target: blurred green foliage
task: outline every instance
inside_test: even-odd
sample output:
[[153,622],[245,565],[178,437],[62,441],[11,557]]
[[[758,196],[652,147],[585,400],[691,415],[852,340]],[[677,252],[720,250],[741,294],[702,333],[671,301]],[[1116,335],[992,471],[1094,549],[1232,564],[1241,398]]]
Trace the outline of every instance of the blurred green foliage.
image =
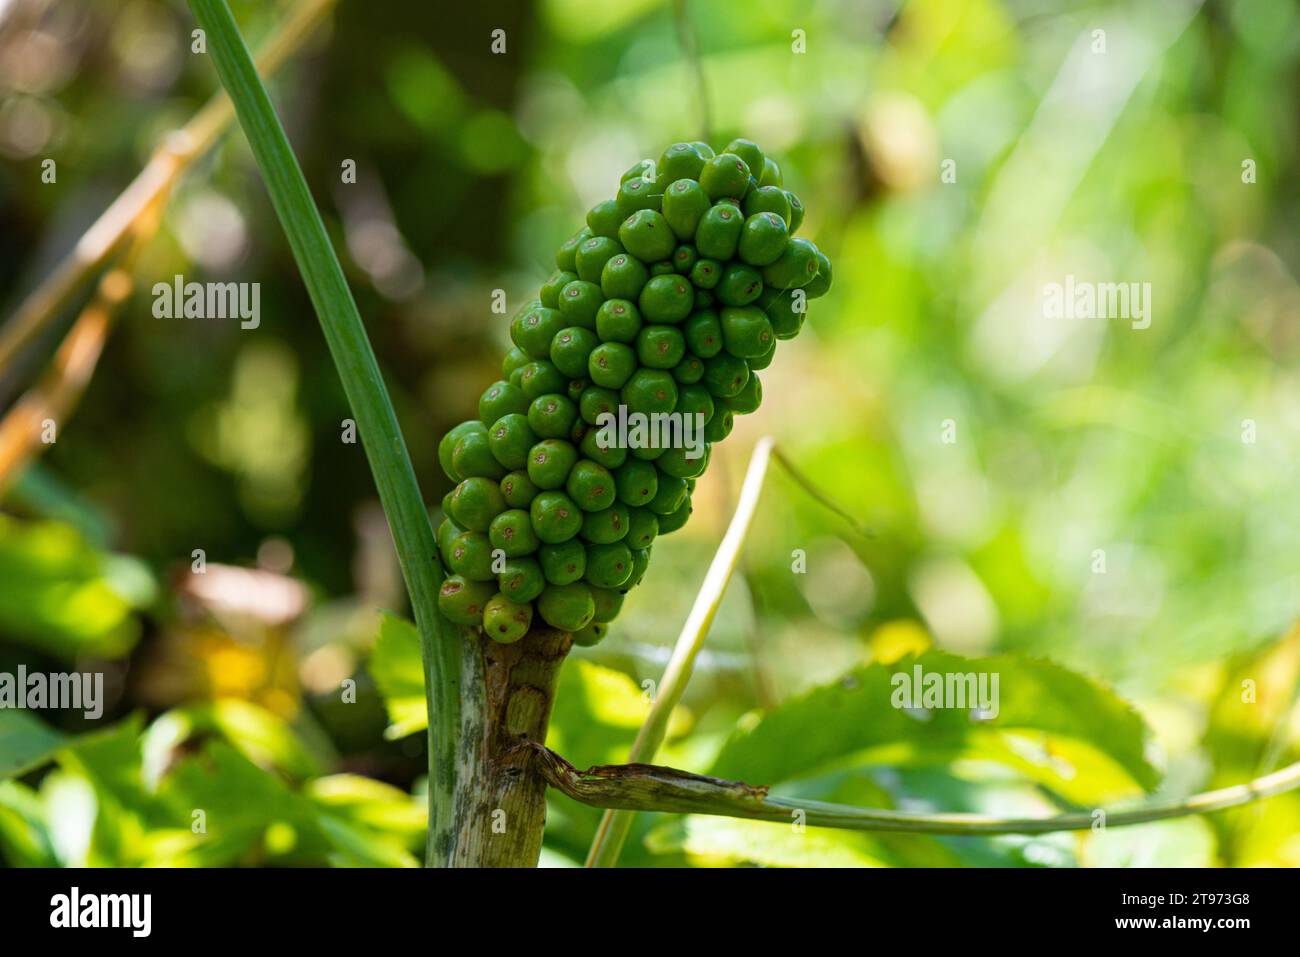
[[[566,664],[549,743],[577,765],[622,761],[729,512],[752,441],[769,432],[816,482],[874,529],[859,541],[778,471],[660,761],[775,784],[781,793],[874,806],[1034,814],[1155,790],[1164,799],[1237,782],[1299,759],[1295,462],[1300,460],[1299,154],[1300,16],[1294,4],[1238,0],[1172,7],[1101,3],[1042,10],[1000,0],[776,2],[686,4],[700,39],[717,143],[742,133],[776,156],[809,211],[804,229],[836,262],[836,285],[763,379],[769,401],[718,450],[686,530],[655,545],[655,562],[607,641]],[[182,181],[79,409],[0,505],[0,669],[104,670],[110,701],[98,728],[66,713],[0,716],[0,859],[9,864],[415,864],[422,838],[422,674],[387,536],[360,446],[342,441],[348,409],[243,139],[234,134]],[[280,74],[272,89],[355,288],[430,504],[447,491],[433,449],[443,430],[471,414],[509,339],[490,294],[524,303],[551,269],[551,253],[634,160],[700,135],[694,80],[663,0],[459,4],[419,18],[403,5],[342,2],[331,27]],[[4,317],[132,177],[159,136],[186,121],[215,87],[209,63],[191,53],[184,5],[148,0],[112,4],[15,0],[0,10],[0,293]],[[751,822],[641,815],[623,860],[630,864],[1021,865],[1300,864],[1300,796],[1220,815],[1083,835],[963,839],[809,832]],[[1001,671],[1006,731],[914,719],[869,692],[912,655]],[[153,319],[148,289],[174,275],[262,283],[262,327]],[[1152,322],[1045,319],[1044,286],[1077,280],[1151,283]],[[598,815],[561,798],[552,800],[544,864],[581,862]],[[16,367],[0,371],[0,401],[9,406],[44,367],[68,324],[66,315]],[[289,4],[232,3],[249,37],[263,37]],[[57,159],[58,183],[38,186],[45,157]],[[507,54],[487,52],[495,28],[507,30]],[[344,160],[356,160],[357,183],[339,182]]]

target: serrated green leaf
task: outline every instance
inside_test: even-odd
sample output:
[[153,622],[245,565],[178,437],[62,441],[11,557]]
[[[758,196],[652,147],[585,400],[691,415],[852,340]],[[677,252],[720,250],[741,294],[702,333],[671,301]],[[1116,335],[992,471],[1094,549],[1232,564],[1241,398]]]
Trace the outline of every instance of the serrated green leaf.
[[319,828],[317,811],[311,801],[291,790],[276,774],[260,769],[228,742],[212,740],[197,754],[181,762],[161,781],[160,792],[173,812],[173,826],[189,825],[194,811],[202,811],[204,832],[195,853],[207,865],[238,862],[255,847],[266,846],[263,852],[295,859],[318,860],[326,851],[326,841]]
[[[1125,796],[1154,787],[1159,777],[1144,756],[1146,728],[1133,708],[1093,681],[1045,660],[1008,655],[974,660],[934,651],[889,665],[875,664],[858,668],[836,681],[789,702],[730,736],[709,774],[770,785],[853,763],[927,765],[967,759],[988,760],[1010,766],[1073,801],[1088,802]],[[999,708],[995,718],[975,721],[969,708],[910,711],[894,706],[895,674],[912,675],[918,663],[925,674],[985,673],[998,676]]]
[[390,723],[384,734],[388,739],[396,739],[424,730],[427,726],[427,710],[424,686],[424,674],[418,632],[412,623],[385,612],[381,618],[380,630],[369,662],[369,669],[379,688],[389,715]]

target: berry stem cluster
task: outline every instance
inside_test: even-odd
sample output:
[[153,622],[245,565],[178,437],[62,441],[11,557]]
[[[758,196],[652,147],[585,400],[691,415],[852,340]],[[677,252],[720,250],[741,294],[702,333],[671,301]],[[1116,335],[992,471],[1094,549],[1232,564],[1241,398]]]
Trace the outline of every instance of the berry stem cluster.
[[[701,141],[670,145],[657,160],[643,160],[624,173],[615,196],[591,208],[584,227],[556,251],[556,271],[511,322],[512,348],[504,359],[501,376],[479,398],[479,417],[450,429],[439,445],[440,464],[457,486],[445,497],[437,540],[450,574],[440,589],[439,606],[448,619],[508,644],[524,637],[537,619],[588,646],[602,640],[628,592],[646,573],[654,539],[683,527],[691,512],[691,493],[708,464],[712,445],[729,435],[736,415],[754,412],[763,400],[759,372],[772,362],[778,341],[799,334],[809,300],[825,293],[831,284],[831,263],[811,241],[793,236],[803,220],[803,205],[784,185],[780,167],[753,142],[736,138],[718,153]],[[671,421],[666,440],[621,443],[610,427],[633,416]],[[700,442],[688,441],[697,422]]]

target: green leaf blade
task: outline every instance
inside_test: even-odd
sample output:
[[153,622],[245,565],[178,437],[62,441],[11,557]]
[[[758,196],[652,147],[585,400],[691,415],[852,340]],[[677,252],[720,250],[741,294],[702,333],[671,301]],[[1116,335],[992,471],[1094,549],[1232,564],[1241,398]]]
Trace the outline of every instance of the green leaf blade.
[[47,761],[69,740],[66,734],[49,727],[27,712],[0,708],[0,781],[21,775]]
[[[715,776],[770,784],[811,775],[855,762],[920,765],[946,763],[965,757],[994,760],[1038,779],[1073,801],[1127,795],[1154,788],[1160,776],[1145,758],[1146,727],[1135,711],[1111,692],[1087,678],[1045,660],[1010,656],[970,659],[933,651],[889,665],[875,664],[856,669],[837,682],[816,689],[777,708],[753,724],[738,729],[725,744],[709,773]],[[999,711],[993,719],[976,721],[967,709],[932,709],[921,713],[894,707],[895,674],[911,674],[918,663],[925,673],[986,673],[999,675]]]

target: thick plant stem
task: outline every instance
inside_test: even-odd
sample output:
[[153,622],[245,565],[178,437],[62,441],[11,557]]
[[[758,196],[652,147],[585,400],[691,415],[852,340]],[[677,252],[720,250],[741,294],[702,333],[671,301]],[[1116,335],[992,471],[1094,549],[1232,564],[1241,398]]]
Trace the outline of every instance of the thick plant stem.
[[390,399],[352,295],[291,146],[225,0],[189,0],[197,20],[207,33],[210,53],[250,145],[314,307],[353,414],[393,538],[421,640],[429,714],[429,835],[426,854],[429,865],[444,866],[451,856],[461,705],[462,646],[437,611],[436,598],[442,575],[433,530]]
[[475,628],[460,628],[465,661],[458,779],[454,839],[450,863],[455,866],[488,867],[534,867],[540,854],[546,814],[545,794],[547,782],[527,747],[544,745],[558,674],[572,643],[571,634],[536,625],[523,639],[508,646],[492,641]]

